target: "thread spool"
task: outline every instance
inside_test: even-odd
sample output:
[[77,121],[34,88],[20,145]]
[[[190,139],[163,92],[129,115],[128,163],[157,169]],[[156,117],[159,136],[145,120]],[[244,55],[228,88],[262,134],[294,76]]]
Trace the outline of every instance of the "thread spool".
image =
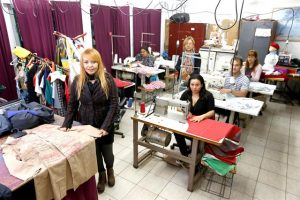
[[140,113],[145,113],[145,102],[141,102],[140,105]]
[[127,102],[127,106],[128,108],[132,107],[133,102],[133,98],[129,98]]

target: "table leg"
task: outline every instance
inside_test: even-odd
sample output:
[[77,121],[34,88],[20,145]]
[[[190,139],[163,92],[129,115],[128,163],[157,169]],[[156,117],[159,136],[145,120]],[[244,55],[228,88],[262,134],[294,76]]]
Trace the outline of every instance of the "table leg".
[[192,149],[190,165],[189,171],[188,186],[188,191],[192,192],[193,191],[194,181],[195,170],[196,166],[197,154],[198,149],[199,141],[195,139],[193,139],[192,144]]
[[232,124],[234,123],[234,117],[235,113],[236,112],[232,111],[230,113],[229,119],[229,123]]
[[138,142],[137,144],[138,140],[138,122],[137,120],[133,120],[133,166],[134,168],[138,168]]

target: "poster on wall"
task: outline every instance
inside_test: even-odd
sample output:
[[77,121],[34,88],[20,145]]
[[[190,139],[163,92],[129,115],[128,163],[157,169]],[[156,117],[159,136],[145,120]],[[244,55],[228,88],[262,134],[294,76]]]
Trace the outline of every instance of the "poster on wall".
[[276,35],[276,40],[279,41],[286,41],[289,34],[289,41],[295,41],[299,42],[300,40],[300,31],[299,33],[300,27],[300,7],[295,7],[291,8],[287,7],[288,8],[274,8],[273,10],[272,19],[276,20],[278,22],[277,26]]

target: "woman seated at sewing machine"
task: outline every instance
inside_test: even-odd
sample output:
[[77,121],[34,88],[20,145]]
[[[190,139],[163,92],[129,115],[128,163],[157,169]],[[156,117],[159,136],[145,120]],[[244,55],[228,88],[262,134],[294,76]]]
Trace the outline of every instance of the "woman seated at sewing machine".
[[[191,75],[188,81],[188,87],[186,91],[184,92],[180,98],[180,100],[187,100],[191,103],[190,106],[189,112],[188,119],[193,122],[200,122],[205,119],[212,118],[214,118],[215,113],[214,111],[215,107],[213,95],[208,91],[206,90],[204,81],[203,77],[199,74],[191,74]],[[189,156],[190,150],[187,146],[185,139],[187,137],[174,133],[175,138],[179,147],[181,154],[185,156]]]
[[141,46],[140,52],[136,57],[136,61],[137,61],[143,65],[150,67],[154,67],[154,63],[155,59],[154,58],[150,53],[148,49],[148,47],[143,46],[142,48]]
[[178,72],[181,76],[182,80],[188,81],[188,78],[189,80],[191,74],[200,74],[201,61],[199,53],[195,53],[195,41],[192,36],[187,36],[183,42],[183,52],[181,58],[180,56],[175,67]]
[[[155,61],[154,57],[150,54],[149,49],[149,47],[147,47],[143,46],[142,48],[141,46],[140,53],[135,57],[137,62],[145,66],[150,67],[154,67],[154,61]],[[159,80],[159,79],[157,75],[153,75],[148,78],[146,76],[146,83]],[[137,85],[141,85],[140,84],[141,81],[139,77],[137,80]]]

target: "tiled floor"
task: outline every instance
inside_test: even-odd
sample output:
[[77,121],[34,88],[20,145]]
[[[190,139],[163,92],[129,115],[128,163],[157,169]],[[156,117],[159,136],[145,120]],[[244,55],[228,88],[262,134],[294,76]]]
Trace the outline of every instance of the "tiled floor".
[[[243,130],[241,142],[245,149],[237,168],[237,173],[233,179],[232,193],[230,199],[245,200],[293,200],[300,199],[300,107],[294,106],[294,107],[283,104],[268,102],[268,106],[261,116],[255,117],[249,121],[247,127]],[[204,192],[200,189],[201,180],[197,183],[193,192],[187,191],[188,170],[173,166],[168,164],[157,157],[153,157],[147,160],[137,169],[133,168],[132,163],[133,158],[132,131],[132,122],[130,118],[133,114],[133,110],[127,110],[120,127],[121,131],[125,133],[125,138],[116,135],[114,145],[116,182],[115,186],[111,188],[107,187],[104,193],[98,196],[100,200],[112,200],[123,199],[134,200],[138,199],[149,200],[159,200],[170,199],[187,200],[224,199]],[[144,150],[139,147],[139,152]]]

